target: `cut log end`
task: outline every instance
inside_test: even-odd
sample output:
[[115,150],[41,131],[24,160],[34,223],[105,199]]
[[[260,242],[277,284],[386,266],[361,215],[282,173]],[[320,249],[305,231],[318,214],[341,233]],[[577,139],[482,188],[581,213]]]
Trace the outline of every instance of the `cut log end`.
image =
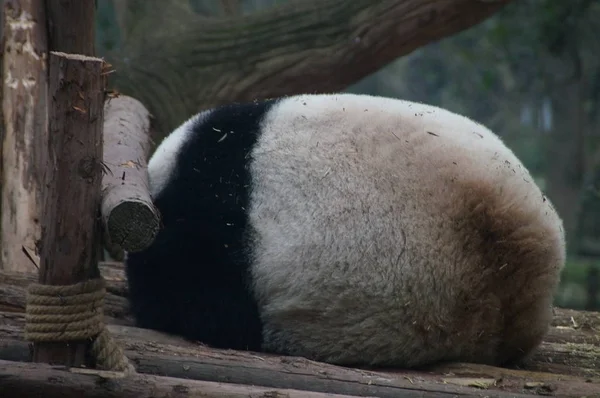
[[129,199],[116,205],[108,216],[106,223],[107,230],[112,242],[131,252],[140,251],[144,249],[150,245],[158,232],[160,223],[158,214],[154,207],[146,201]]

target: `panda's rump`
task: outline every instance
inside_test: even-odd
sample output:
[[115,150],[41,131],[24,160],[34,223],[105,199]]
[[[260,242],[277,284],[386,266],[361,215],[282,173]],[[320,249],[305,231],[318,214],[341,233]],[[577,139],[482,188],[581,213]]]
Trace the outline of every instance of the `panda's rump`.
[[[408,103],[364,100],[339,96],[333,106],[308,97],[300,100],[307,105],[301,113],[292,103],[287,110],[285,101],[273,110],[253,153],[252,171],[253,183],[249,221],[254,231],[252,272],[254,288],[264,324],[265,349],[345,364],[366,363],[410,366],[435,360],[461,358],[493,363],[498,359],[498,348],[510,336],[523,336],[521,329],[515,331],[509,323],[530,315],[542,326],[548,311],[543,307],[557,281],[559,267],[564,258],[560,221],[540,192],[515,156],[491,132],[479,125],[445,111],[423,106],[420,111],[438,113],[418,117]],[[541,336],[540,328],[534,328],[530,342]]]

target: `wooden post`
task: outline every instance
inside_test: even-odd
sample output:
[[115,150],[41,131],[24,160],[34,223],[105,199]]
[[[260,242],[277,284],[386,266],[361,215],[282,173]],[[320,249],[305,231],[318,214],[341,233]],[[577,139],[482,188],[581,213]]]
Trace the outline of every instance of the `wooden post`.
[[48,36],[49,48],[52,51],[95,56],[95,0],[46,0],[46,5],[47,13],[49,38]]
[[2,65],[3,70],[2,91],[3,134],[2,139],[2,169],[1,176],[2,186],[0,244],[1,249],[0,268],[6,271],[33,272],[37,271],[36,264],[31,257],[37,257],[38,243],[41,231],[39,222],[41,214],[44,186],[43,178],[47,155],[47,90],[46,61],[47,45],[44,0],[11,0],[3,3],[4,51]]
[[[101,59],[79,55],[51,52],[49,59],[49,171],[52,175],[47,191],[42,222],[43,240],[41,250],[40,283],[54,285],[69,285],[98,276],[98,256],[100,187],[102,176],[102,127],[106,80]],[[57,363],[78,366],[84,364],[87,342],[74,342],[70,343],[35,343],[34,360],[38,362]]]

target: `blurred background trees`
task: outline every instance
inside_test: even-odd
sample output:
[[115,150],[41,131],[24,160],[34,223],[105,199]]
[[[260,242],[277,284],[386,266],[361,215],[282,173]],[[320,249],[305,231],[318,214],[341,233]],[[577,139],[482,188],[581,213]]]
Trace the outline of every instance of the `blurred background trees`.
[[[311,76],[289,74],[272,93],[287,93],[342,90],[402,98],[434,104],[466,115],[488,126],[500,135],[530,169],[564,219],[568,240],[569,261],[557,300],[558,304],[575,308],[598,308],[597,264],[600,253],[600,56],[600,23],[600,0],[520,0],[511,2],[489,18],[471,28],[413,51],[408,46],[402,58],[377,54],[379,64],[388,64],[382,69],[367,60],[355,63],[351,53],[345,54],[347,65],[343,70],[329,70],[326,62],[317,66],[330,74],[330,79],[319,75],[318,88],[311,85]],[[118,71],[113,82],[117,88],[142,100],[156,117],[160,137],[193,113],[224,101],[245,100],[261,96],[261,78],[268,85],[268,76],[259,74],[260,79],[249,82],[243,77],[262,68],[272,74],[274,58],[291,56],[291,62],[339,57],[344,48],[335,46],[336,35],[344,36],[343,26],[351,25],[363,13],[385,13],[385,9],[370,8],[365,1],[325,1],[339,24],[329,26],[322,10],[316,10],[318,2],[306,2],[304,7],[290,7],[291,0],[98,0],[97,52],[110,60]],[[194,81],[197,76],[218,80],[226,90],[214,91],[214,81]],[[304,43],[285,42],[292,36],[303,37]],[[234,64],[239,68],[239,75],[227,73]],[[238,52],[240,43],[247,43],[247,52]],[[287,64],[282,62],[280,73],[286,73]],[[238,47],[233,53],[227,43]]]

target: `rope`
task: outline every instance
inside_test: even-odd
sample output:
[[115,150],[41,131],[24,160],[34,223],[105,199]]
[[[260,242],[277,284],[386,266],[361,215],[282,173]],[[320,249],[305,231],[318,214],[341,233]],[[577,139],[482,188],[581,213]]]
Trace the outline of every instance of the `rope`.
[[104,279],[98,278],[71,285],[47,285],[34,283],[29,286],[27,294],[25,336],[27,340],[38,342],[62,342],[92,339],[91,352],[95,359],[98,367],[107,370],[133,372],[134,368],[118,345],[112,338],[106,329],[103,320],[103,304],[106,291]]

